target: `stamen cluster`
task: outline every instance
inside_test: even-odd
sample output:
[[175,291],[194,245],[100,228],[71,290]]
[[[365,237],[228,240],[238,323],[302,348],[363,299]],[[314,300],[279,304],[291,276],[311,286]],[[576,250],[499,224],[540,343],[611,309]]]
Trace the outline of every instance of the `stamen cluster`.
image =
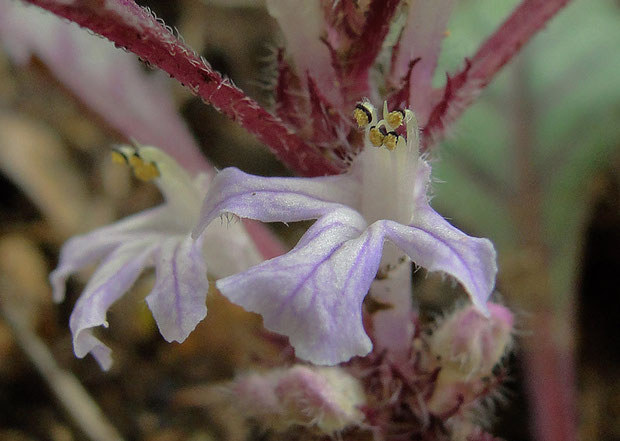
[[366,128],[366,139],[375,147],[385,147],[392,152],[397,146],[406,144],[406,138],[396,131],[405,123],[407,124],[414,118],[412,112],[408,110],[397,109],[390,112],[387,111],[387,103],[384,103],[383,114],[383,119],[377,121],[376,109],[370,102],[364,101],[356,105],[353,115],[357,123],[359,128]]

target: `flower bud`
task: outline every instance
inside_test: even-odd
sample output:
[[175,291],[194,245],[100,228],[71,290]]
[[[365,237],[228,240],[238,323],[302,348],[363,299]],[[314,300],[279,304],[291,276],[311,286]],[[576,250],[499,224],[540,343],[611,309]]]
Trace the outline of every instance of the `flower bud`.
[[486,385],[485,381],[493,375],[493,369],[500,361],[512,344],[512,333],[514,325],[514,316],[505,306],[488,302],[489,317],[485,317],[473,304],[457,310],[441,320],[429,340],[430,351],[436,356],[436,363],[441,368],[437,382],[437,386],[429,407],[438,412],[444,411],[459,402],[466,403],[475,398]]
[[505,307],[499,304],[489,303],[488,307],[490,316],[486,317],[473,305],[458,310],[443,320],[430,338],[430,346],[433,353],[441,359],[442,370],[450,370],[452,374],[459,378],[466,379],[474,376],[481,377],[490,375],[494,366],[499,362],[512,342],[512,333],[514,322],[514,318],[511,312]]
[[291,368],[274,370],[264,374],[248,374],[237,379],[233,388],[234,393],[243,412],[249,417],[254,418],[267,427],[282,431],[298,425],[314,429],[323,434],[330,435],[343,430],[349,426],[362,424],[363,414],[359,409],[365,402],[365,396],[358,380],[339,367],[314,367],[298,365]]

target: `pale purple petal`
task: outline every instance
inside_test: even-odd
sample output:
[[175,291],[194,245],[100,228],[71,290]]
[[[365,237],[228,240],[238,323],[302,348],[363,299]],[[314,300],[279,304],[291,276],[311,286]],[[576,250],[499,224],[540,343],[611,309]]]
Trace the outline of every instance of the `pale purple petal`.
[[244,272],[218,281],[216,286],[228,299],[250,311],[262,314],[266,328],[287,336],[295,349],[297,357],[318,364],[332,365],[349,360],[352,356],[364,356],[373,348],[362,324],[362,303],[375,276],[380,262],[383,242],[383,232],[379,229],[365,231],[366,223],[357,212],[344,208],[335,211],[319,219],[305,234],[294,249],[286,255],[267,261]]
[[420,58],[411,71],[409,96],[411,108],[415,110],[418,118],[422,123],[426,121],[431,109],[430,94],[432,90],[432,81],[441,47],[455,0],[417,0],[410,4],[407,20],[401,35],[392,72],[393,80],[398,82],[407,74],[410,64],[415,58]]
[[65,85],[83,102],[129,139],[134,139],[143,144],[156,145],[166,151],[191,171],[209,170],[210,166],[203,157],[191,134],[178,114],[167,83],[168,79],[159,74],[146,74],[134,56],[114,47],[113,43],[95,35],[46,11],[11,0],[0,0],[0,41],[16,63],[26,63],[32,54],[41,59],[58,79]]
[[[216,220],[210,224],[200,238],[204,241],[203,250],[204,258],[208,268],[209,274],[216,278],[222,278],[245,270],[252,266],[260,263],[265,260],[262,256],[254,242],[247,233],[244,223],[237,219],[223,220]],[[284,254],[287,250],[280,249],[276,256]],[[262,228],[268,228],[262,224]]]
[[163,217],[166,207],[160,206],[123,219],[111,225],[103,227],[86,234],[74,237],[65,243],[61,250],[58,267],[50,275],[50,279],[53,289],[53,297],[56,302],[62,301],[65,296],[65,282],[70,275],[100,259],[122,243],[143,235],[148,234],[149,229],[154,231],[161,226]]
[[84,356],[89,352],[91,353],[102,369],[106,371],[109,370],[113,362],[111,356],[111,349],[92,334],[91,329],[85,329],[80,335],[80,346],[85,349],[90,348],[84,352]]
[[106,314],[109,307],[125,293],[133,284],[147,264],[149,258],[157,246],[152,244],[147,240],[133,242],[118,248],[101,264],[90,280],[75,306],[70,318],[70,327],[73,337],[74,351],[77,357],[82,358],[90,352],[95,356],[103,369],[109,368],[110,362],[108,348],[92,335],[91,328],[103,325],[107,327]]
[[486,303],[494,288],[495,278],[497,272],[496,253],[492,244],[488,239],[470,237],[451,225],[440,215],[428,206],[424,207],[420,206],[417,210],[413,222],[409,227],[390,221],[379,221],[385,230],[385,235],[409,256],[413,262],[429,271],[441,271],[453,277],[461,283],[469,295],[473,303],[481,310],[486,313]]
[[171,237],[163,242],[155,254],[156,280],[153,289],[146,299],[147,304],[151,310],[162,335],[168,342],[175,341],[180,342],[184,341],[197,325],[207,314],[206,297],[209,287],[207,276],[207,268],[202,253],[202,240],[193,241],[189,236],[183,239]]
[[218,173],[212,183],[209,192],[202,208],[200,220],[194,231],[195,236],[201,233],[207,225],[222,213],[232,213],[240,217],[258,220],[265,222],[290,222],[315,219],[337,207],[337,204],[354,205],[357,192],[354,179],[349,175],[344,175],[314,178],[284,178],[262,177],[247,174],[235,168],[227,168]]

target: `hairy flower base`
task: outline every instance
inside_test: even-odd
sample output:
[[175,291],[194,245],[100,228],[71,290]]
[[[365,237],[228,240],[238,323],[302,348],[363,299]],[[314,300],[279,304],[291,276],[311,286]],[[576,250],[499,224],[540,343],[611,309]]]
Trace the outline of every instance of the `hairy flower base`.
[[[374,107],[367,104],[371,114],[366,131],[366,146],[345,175],[317,178],[267,178],[252,176],[233,168],[224,169],[216,176],[202,209],[200,221],[193,236],[199,238],[204,228],[219,216],[226,213],[267,222],[289,222],[318,219],[292,251],[241,273],[217,281],[217,288],[233,302],[262,315],[266,328],[287,336],[299,357],[317,364],[333,365],[370,352],[372,345],[362,326],[362,303],[379,269],[383,277],[389,277],[390,270],[408,258],[428,270],[445,272],[458,280],[468,292],[474,304],[482,311],[494,287],[496,268],[494,248],[489,240],[469,237],[448,223],[430,207],[427,195],[431,168],[419,155],[417,123],[411,111],[404,112],[407,136],[394,135],[394,140],[376,147],[370,137],[372,128],[385,128],[387,134],[399,128],[391,125],[390,113],[384,107],[384,118],[378,122]],[[393,261],[392,253],[382,255],[386,238],[403,253]],[[400,294],[410,296],[408,291]]]
[[[416,332],[412,339],[412,351],[406,359],[396,362],[384,352],[374,352],[340,367],[316,367],[296,365],[290,367],[246,372],[240,375],[226,388],[225,400],[232,405],[230,411],[260,425],[264,430],[270,430],[269,438],[277,440],[313,439],[317,436],[329,435],[345,441],[362,439],[444,441],[454,440],[475,441],[492,441],[497,440],[483,430],[486,416],[493,408],[485,405],[498,396],[507,371],[498,358],[494,370],[467,377],[463,375],[459,383],[447,383],[441,379],[443,371],[452,369],[453,361],[448,358],[438,358],[433,346],[433,332],[446,321],[431,325],[420,324],[414,315],[413,320]],[[510,312],[500,305],[489,304],[491,315],[487,329],[495,329],[499,326],[510,328]],[[445,335],[451,332],[458,338],[459,329],[450,326],[441,332]],[[470,306],[466,306],[463,311],[480,315]],[[212,402],[219,410],[224,407],[222,402]],[[437,397],[442,397],[439,407]]]
[[[367,357],[355,359],[348,366],[348,371],[362,382],[368,404],[363,409],[365,414],[364,427],[370,427],[374,435],[374,439],[397,440],[449,441],[454,440],[479,441],[492,441],[497,440],[483,430],[487,417],[494,407],[486,408],[489,402],[500,395],[502,382],[507,378],[506,368],[500,363],[483,381],[479,377],[463,380],[462,387],[470,393],[464,395],[448,394],[453,390],[439,381],[442,370],[450,365],[450,361],[437,358],[431,347],[429,339],[430,330],[414,316],[416,333],[413,339],[411,353],[406,361],[395,363],[384,353],[373,352]],[[440,394],[446,398],[441,409],[436,409],[433,402],[436,394]],[[363,439],[358,435],[347,439]]]

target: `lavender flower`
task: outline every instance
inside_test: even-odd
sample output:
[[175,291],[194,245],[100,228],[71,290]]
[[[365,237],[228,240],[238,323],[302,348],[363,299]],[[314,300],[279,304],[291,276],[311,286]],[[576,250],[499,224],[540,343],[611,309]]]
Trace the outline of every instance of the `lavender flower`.
[[146,181],[153,180],[165,197],[165,203],[84,235],[71,238],[62,248],[59,265],[50,275],[55,301],[63,301],[65,294],[65,282],[68,276],[98,260],[104,259],[91,278],[75,306],[70,319],[75,354],[80,358],[91,352],[104,370],[111,366],[110,349],[92,334],[92,328],[103,325],[107,327],[106,313],[110,306],[130,288],[145,268],[155,267],[156,280],[153,289],[145,299],[165,340],[182,342],[207,313],[205,301],[208,290],[207,270],[218,277],[245,269],[261,260],[241,224],[223,225],[215,223],[195,242],[189,235],[199,217],[199,209],[210,176],[204,172],[193,178],[169,156],[155,147],[124,147],[114,151],[115,159],[129,163],[138,178]]
[[[228,213],[265,222],[289,222],[318,219],[289,253],[262,263],[244,272],[218,280],[217,287],[230,300],[251,311],[261,314],[268,329],[288,336],[299,358],[318,364],[332,365],[369,353],[373,346],[362,325],[362,303],[375,277],[384,278],[409,259],[431,271],[442,271],[452,276],[461,283],[479,309],[486,312],[485,303],[493,289],[497,270],[494,248],[489,240],[469,237],[451,225],[430,207],[428,193],[430,166],[419,154],[418,126],[413,111],[389,112],[385,103],[382,120],[377,121],[376,109],[369,103],[362,103],[356,110],[356,119],[365,129],[365,148],[354,160],[348,172],[338,176],[311,178],[267,178],[248,175],[235,168],[226,168],[218,174],[204,203],[199,223],[193,235],[201,241],[203,230],[218,216]],[[396,133],[404,122],[406,137]],[[384,250],[384,239],[390,240]],[[406,289],[401,295],[410,296]]]

